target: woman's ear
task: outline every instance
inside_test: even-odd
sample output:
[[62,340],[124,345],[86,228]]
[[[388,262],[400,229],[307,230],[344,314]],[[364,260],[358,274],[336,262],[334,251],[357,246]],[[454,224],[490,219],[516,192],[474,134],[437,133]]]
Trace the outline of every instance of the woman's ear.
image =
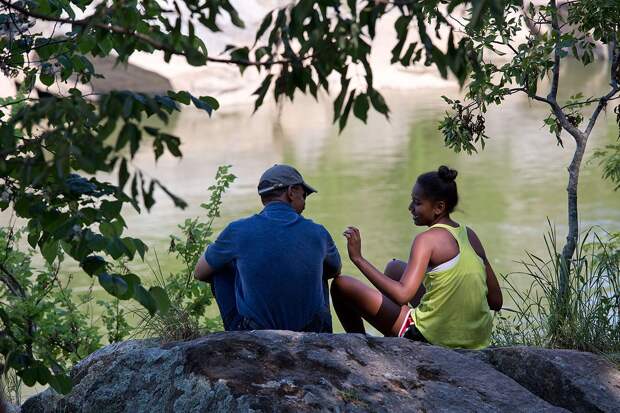
[[447,206],[445,201],[441,200],[435,202],[433,210],[436,216],[439,216],[445,213],[446,209]]

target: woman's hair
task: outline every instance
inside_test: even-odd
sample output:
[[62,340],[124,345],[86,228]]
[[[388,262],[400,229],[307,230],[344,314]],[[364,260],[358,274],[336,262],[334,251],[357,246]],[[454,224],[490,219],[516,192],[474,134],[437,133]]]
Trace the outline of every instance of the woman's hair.
[[442,164],[437,171],[433,171],[422,174],[417,178],[417,183],[423,190],[424,196],[435,201],[442,201],[446,202],[446,209],[448,213],[452,213],[458,202],[457,186],[455,180],[458,174],[457,171]]

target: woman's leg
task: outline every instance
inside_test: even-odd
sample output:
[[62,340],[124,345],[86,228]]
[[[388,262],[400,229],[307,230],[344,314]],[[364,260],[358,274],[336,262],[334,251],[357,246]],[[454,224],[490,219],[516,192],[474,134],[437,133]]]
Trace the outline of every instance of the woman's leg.
[[396,336],[404,321],[409,311],[409,306],[400,306],[374,288],[368,286],[353,277],[341,275],[332,280],[331,293],[335,310],[346,332],[355,333],[365,333],[362,319],[366,320],[378,330],[386,336]]
[[[395,280],[400,280],[405,270],[407,263],[403,261],[396,259],[391,259],[387,264],[384,271],[385,275]],[[421,285],[413,298],[410,302],[411,306],[415,308],[418,306],[423,296],[426,291],[424,285]]]

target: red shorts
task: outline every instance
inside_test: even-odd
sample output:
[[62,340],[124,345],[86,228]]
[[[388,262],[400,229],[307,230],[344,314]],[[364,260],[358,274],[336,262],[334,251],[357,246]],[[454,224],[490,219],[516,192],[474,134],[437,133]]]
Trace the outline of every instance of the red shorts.
[[405,319],[399,331],[398,336],[399,337],[403,337],[410,327],[414,325],[413,314],[412,315],[413,310],[409,310]]

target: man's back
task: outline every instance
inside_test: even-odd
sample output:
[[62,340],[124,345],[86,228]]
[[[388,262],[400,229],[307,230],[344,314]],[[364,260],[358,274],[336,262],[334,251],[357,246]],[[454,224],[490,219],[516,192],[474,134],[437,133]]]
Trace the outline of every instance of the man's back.
[[283,202],[270,202],[260,214],[233,222],[222,232],[214,244],[210,245],[205,254],[206,261],[215,269],[220,269],[232,262],[236,269],[235,287],[237,309],[240,315],[250,320],[259,328],[303,330],[320,311],[328,311],[324,293],[323,276],[324,267],[340,269],[340,257],[331,237],[324,227],[302,217],[289,205]]

